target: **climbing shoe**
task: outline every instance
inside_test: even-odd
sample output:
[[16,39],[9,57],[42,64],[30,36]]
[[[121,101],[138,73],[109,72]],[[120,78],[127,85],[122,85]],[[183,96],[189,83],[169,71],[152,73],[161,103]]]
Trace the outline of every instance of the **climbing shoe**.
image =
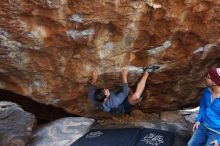
[[160,67],[161,66],[154,65],[150,65],[143,68],[144,73],[145,72],[152,73],[152,72],[156,72]]

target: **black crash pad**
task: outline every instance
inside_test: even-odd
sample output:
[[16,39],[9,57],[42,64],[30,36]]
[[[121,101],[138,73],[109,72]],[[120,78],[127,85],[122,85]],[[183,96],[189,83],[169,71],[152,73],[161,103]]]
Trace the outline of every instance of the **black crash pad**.
[[174,140],[174,133],[166,131],[144,128],[123,128],[121,129],[93,129],[91,130],[72,144],[70,145],[73,146],[173,146]]

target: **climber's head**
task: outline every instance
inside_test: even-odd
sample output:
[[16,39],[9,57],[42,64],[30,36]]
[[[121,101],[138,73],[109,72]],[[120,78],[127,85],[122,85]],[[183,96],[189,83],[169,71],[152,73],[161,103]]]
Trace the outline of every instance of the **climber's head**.
[[98,102],[104,102],[106,97],[107,97],[105,94],[105,89],[104,88],[100,88],[96,90],[95,95],[95,100]]

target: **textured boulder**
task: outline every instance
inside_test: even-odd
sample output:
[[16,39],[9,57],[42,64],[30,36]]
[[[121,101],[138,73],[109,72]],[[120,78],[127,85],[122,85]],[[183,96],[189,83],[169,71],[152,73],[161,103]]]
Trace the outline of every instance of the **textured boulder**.
[[189,129],[192,129],[195,122],[196,122],[196,118],[198,114],[199,111],[199,107],[196,108],[192,109],[181,110],[177,112],[179,112],[179,114],[180,114],[184,117],[186,122],[187,122]]
[[99,85],[109,87],[118,86],[121,80],[119,70],[120,67],[126,65],[129,69],[129,84],[134,87],[141,74],[141,68],[152,63],[161,66],[161,70],[157,73],[151,75],[147,83],[148,85],[144,93],[145,97],[140,108],[144,112],[155,111],[159,111],[167,109],[179,109],[183,107],[194,105],[198,103],[200,92],[203,85],[203,78],[206,74],[208,68],[213,65],[220,65],[220,2],[215,0],[208,0],[204,1],[196,0],[192,1],[182,0],[118,0],[114,1],[110,0],[98,0],[94,1],[82,0],[9,0],[1,0],[0,19],[0,88],[12,91],[29,97],[38,102],[49,104],[62,108],[69,112],[80,115],[96,115],[95,111],[91,111],[92,108],[87,99],[87,86],[94,66],[98,66],[101,70],[100,75]]
[[40,128],[33,132],[33,134],[30,140],[27,145],[28,146],[68,146],[74,142],[79,138],[85,134],[89,129],[92,124],[93,124],[94,120],[92,119],[81,117],[67,117],[69,118],[65,118],[59,119],[48,124]]
[[32,133],[32,129],[34,125],[35,121],[35,117],[31,114],[24,111],[16,104],[11,102],[5,102],[1,101],[0,104],[0,145],[3,146],[25,146],[25,145]]

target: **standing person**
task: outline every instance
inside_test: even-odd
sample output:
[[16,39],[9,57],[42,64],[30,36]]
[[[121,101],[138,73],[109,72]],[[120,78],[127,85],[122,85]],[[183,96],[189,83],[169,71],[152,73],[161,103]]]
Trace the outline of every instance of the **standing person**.
[[193,132],[194,132],[189,142],[188,141],[188,146],[204,146],[202,145],[211,146],[219,146],[220,144],[220,68],[217,68],[213,67],[208,71],[208,75],[205,78],[205,80],[207,87],[204,89],[203,94],[200,100],[200,109],[198,115],[196,119],[196,122],[193,127]]
[[146,69],[145,70],[143,75],[137,86],[136,90],[133,94],[132,92],[128,86],[127,78],[128,74],[127,69],[123,67],[121,72],[123,83],[122,89],[117,93],[110,92],[109,89],[102,88],[98,89],[97,90],[95,85],[98,78],[98,74],[97,70],[94,70],[91,84],[89,86],[89,98],[95,107],[102,109],[104,112],[108,112],[117,115],[122,115],[130,112],[131,108],[136,104],[141,101],[141,95],[145,87],[146,81],[148,77],[149,73],[147,72],[152,72],[160,68],[157,66],[151,66]]

